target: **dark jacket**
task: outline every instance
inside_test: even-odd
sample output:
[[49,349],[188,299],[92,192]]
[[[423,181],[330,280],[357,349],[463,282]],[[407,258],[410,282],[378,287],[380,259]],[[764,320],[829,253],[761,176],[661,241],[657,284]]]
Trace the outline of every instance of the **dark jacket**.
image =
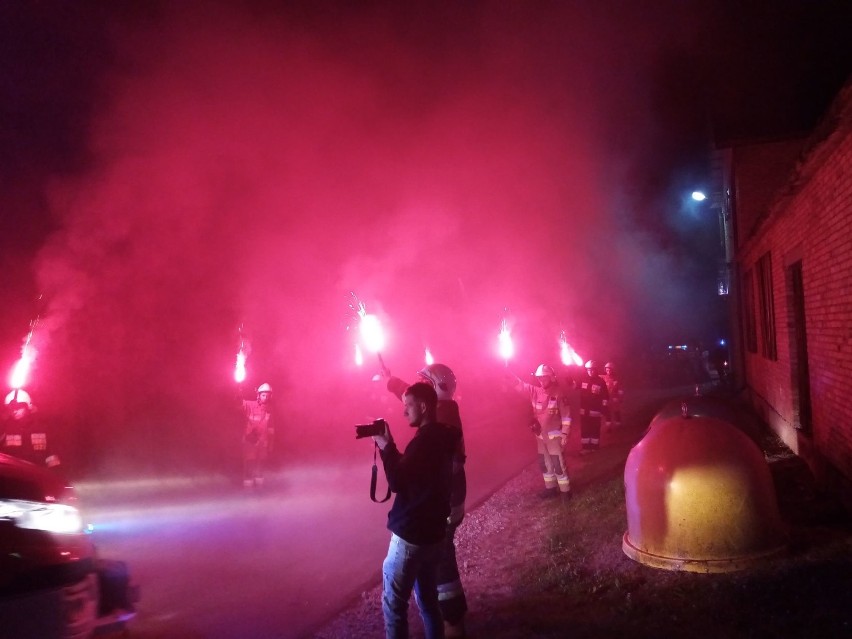
[[585,377],[579,384],[580,392],[580,412],[581,416],[609,416],[609,395],[606,383],[601,377],[597,375]]
[[48,433],[42,420],[35,415],[31,413],[21,419],[15,419],[10,417],[0,424],[0,452],[25,460],[38,465],[51,467],[59,464],[59,458],[53,451]]
[[440,542],[444,538],[450,507],[453,458],[459,444],[460,430],[437,423],[431,423],[420,427],[402,455],[392,441],[380,453],[390,488],[396,495],[388,517],[388,529],[409,543],[420,545]]
[[[451,500],[451,505],[455,507],[464,505],[466,497],[466,475],[465,471],[466,453],[461,419],[458,405],[456,401],[451,399],[439,399],[437,404],[436,417],[439,423],[458,429],[459,433],[459,443],[455,454],[453,466],[453,478]],[[387,383],[387,389],[401,400],[409,385],[408,383],[399,378],[391,376]]]

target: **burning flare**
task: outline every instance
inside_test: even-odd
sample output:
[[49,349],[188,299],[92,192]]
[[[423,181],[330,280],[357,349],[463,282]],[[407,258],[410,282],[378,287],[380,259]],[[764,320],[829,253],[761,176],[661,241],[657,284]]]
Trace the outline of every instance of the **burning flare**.
[[500,355],[504,360],[507,366],[508,364],[508,360],[511,359],[514,354],[514,347],[509,329],[505,317],[501,323],[501,328],[498,339],[498,350]]
[[35,351],[31,343],[35,328],[40,318],[37,318],[30,323],[30,329],[24,341],[21,352],[21,356],[13,367],[9,377],[9,383],[11,388],[17,390],[21,389],[27,383],[29,374],[36,355]]
[[427,366],[434,364],[434,358],[429,348],[425,348],[425,354],[424,359]]
[[355,363],[359,366],[363,365],[362,344],[366,350],[376,354],[384,369],[381,351],[386,343],[381,323],[377,316],[367,313],[364,303],[360,301],[354,292],[350,292],[349,310],[347,314],[349,321],[346,327],[347,331],[357,320],[360,339],[360,345],[356,340],[355,347]]
[[14,389],[20,389],[26,384],[29,373],[34,357],[30,349],[25,346],[23,350],[20,358],[13,367],[9,379],[10,387]]
[[244,335],[244,326],[241,324],[238,329],[240,339],[234,372],[234,379],[237,384],[241,384],[245,381],[247,374],[246,362],[251,350],[250,343]]
[[236,383],[240,384],[244,382],[246,378],[246,353],[241,349],[236,356],[236,362],[234,376]]
[[380,353],[384,346],[384,334],[379,319],[374,315],[364,313],[361,318],[359,329],[360,334],[364,345],[367,350],[374,353]]
[[583,360],[577,353],[568,343],[564,331],[562,331],[560,335],[560,358],[562,363],[567,366],[574,365],[583,366]]

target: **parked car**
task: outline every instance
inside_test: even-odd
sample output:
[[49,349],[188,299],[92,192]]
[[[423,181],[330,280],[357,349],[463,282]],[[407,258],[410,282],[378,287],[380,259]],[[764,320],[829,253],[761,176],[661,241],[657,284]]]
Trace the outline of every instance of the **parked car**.
[[132,583],[125,562],[99,558],[91,536],[84,528],[74,489],[56,472],[0,453],[0,637],[14,639],[86,639],[105,632],[122,629],[135,614],[134,605],[138,598],[138,588]]

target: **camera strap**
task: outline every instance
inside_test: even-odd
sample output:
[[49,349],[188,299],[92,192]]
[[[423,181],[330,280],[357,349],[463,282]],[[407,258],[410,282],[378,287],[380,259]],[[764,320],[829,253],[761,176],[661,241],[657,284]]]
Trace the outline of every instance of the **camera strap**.
[[391,490],[389,484],[385,498],[380,500],[376,499],[377,475],[378,475],[377,468],[377,455],[378,445],[374,443],[374,457],[373,461],[370,491],[371,500],[377,503],[382,503],[388,500],[391,495]]

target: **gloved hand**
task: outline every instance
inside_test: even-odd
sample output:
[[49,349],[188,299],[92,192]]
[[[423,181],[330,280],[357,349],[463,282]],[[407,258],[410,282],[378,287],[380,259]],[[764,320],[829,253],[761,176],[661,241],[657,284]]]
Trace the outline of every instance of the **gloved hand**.
[[530,424],[530,428],[532,433],[537,436],[541,434],[542,430],[541,424],[535,418]]
[[372,436],[372,438],[380,450],[384,450],[387,445],[392,441],[392,437],[390,431],[389,424],[385,423],[385,427],[383,435],[376,435]]

